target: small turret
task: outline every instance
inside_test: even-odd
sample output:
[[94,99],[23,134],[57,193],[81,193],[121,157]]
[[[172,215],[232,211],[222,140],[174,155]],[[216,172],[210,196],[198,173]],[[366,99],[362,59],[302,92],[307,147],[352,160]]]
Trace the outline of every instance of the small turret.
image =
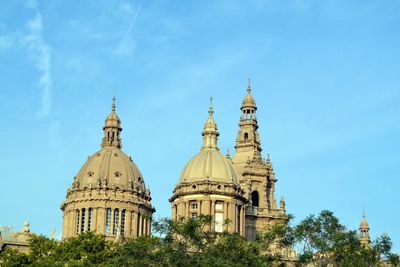
[[361,221],[359,230],[360,232],[360,240],[361,244],[365,245],[369,245],[370,244],[370,240],[369,229],[370,231],[369,225],[366,219],[365,215],[365,211],[363,211],[363,216]]

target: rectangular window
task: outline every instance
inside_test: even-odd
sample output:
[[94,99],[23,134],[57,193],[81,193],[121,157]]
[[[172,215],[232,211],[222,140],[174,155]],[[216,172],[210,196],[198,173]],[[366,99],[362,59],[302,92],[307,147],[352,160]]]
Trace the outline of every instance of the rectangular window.
[[197,203],[192,203],[191,205],[191,209],[197,209],[198,207]]
[[126,209],[122,210],[121,215],[121,233],[122,237],[124,235],[125,227],[125,216],[126,210],[124,210]]
[[215,214],[215,232],[223,232],[223,213],[218,212],[216,213]]
[[197,212],[193,212],[192,214],[191,212],[191,218],[197,218]]
[[117,209],[115,209],[114,212],[113,230],[113,235],[116,235],[118,230],[119,224],[118,226],[119,220],[119,210]]
[[87,230],[90,231],[92,230],[92,222],[93,218],[92,220],[93,209],[91,208],[89,208],[88,211],[88,226]]
[[221,202],[217,202],[215,205],[215,210],[218,211],[223,211],[223,203]]
[[105,233],[106,235],[110,234],[110,230],[111,218],[111,208],[107,208],[106,211],[106,218],[105,229]]
[[76,234],[79,234],[80,224],[80,211],[78,210],[76,210]]
[[83,207],[82,211],[81,220],[81,232],[82,234],[85,230],[85,214],[86,216],[85,211],[85,210]]

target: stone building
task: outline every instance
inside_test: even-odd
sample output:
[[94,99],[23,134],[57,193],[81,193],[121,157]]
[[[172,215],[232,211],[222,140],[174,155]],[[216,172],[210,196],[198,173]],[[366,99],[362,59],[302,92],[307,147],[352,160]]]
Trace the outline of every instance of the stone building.
[[18,252],[28,253],[30,249],[28,241],[30,236],[30,232],[29,223],[25,221],[22,231],[18,232],[19,231],[15,231],[10,227],[0,227],[0,252],[4,251],[6,249],[12,249],[20,251]]
[[248,201],[246,212],[246,238],[252,240],[256,238],[256,233],[266,231],[269,225],[286,220],[285,202],[282,196],[278,208],[275,197],[275,185],[277,181],[269,154],[266,160],[262,157],[262,151],[257,119],[256,113],[257,109],[256,103],[251,93],[250,79],[248,79],[247,93],[242,102],[241,109],[241,114],[239,122],[239,129],[235,146],[235,154],[232,159],[233,165],[239,176],[241,188],[245,191],[245,196]]
[[63,212],[63,222],[62,235],[63,239],[76,236],[85,231],[94,231],[99,234],[104,234],[108,240],[114,240],[137,237],[150,234],[151,216],[155,210],[151,204],[150,190],[146,188],[143,176],[131,157],[122,151],[121,132],[121,122],[115,110],[115,99],[113,97],[112,110],[106,119],[103,129],[104,135],[101,144],[101,149],[89,157],[78,173],[74,178],[72,185],[68,188],[65,200],[60,207]]
[[[238,134],[235,147],[236,150],[232,160],[229,155],[223,156],[218,148],[217,139],[219,135],[213,116],[213,109],[210,105],[209,116],[204,126],[203,134],[203,145],[200,152],[193,157],[186,165],[181,173],[179,181],[174,190],[173,195],[170,199],[173,219],[194,217],[200,214],[212,215],[214,219],[212,227],[217,232],[225,230],[238,233],[250,240],[255,240],[257,232],[267,231],[269,224],[286,221],[285,203],[282,197],[278,208],[275,199],[275,188],[276,178],[270,158],[263,159],[261,152],[262,151],[256,114],[257,106],[251,94],[250,79],[248,83],[247,93],[242,102]],[[231,223],[221,228],[221,223],[228,219]]]
[[[178,183],[173,192],[173,196],[169,200],[172,206],[172,219],[195,217],[201,214],[206,215],[211,215],[214,219],[211,226],[215,232],[222,232],[224,231],[240,233],[243,237],[245,233],[245,205],[248,203],[244,196],[244,193],[239,184],[239,178],[230,160],[221,154],[217,143],[219,134],[213,116],[212,100],[211,98],[208,118],[206,122],[202,133],[203,139],[203,145],[200,151],[187,163],[182,172]],[[225,223],[228,219],[230,223]]]

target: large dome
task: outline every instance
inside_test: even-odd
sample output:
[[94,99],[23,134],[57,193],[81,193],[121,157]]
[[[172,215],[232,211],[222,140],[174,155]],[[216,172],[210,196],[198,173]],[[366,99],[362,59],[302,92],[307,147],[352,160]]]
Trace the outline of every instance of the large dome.
[[131,190],[135,189],[141,192],[145,192],[146,190],[142,174],[136,165],[129,156],[119,149],[119,148],[111,146],[107,146],[89,157],[76,176],[75,180],[78,184],[78,188],[94,188],[100,186],[106,186],[110,188],[115,188],[125,190]]
[[219,152],[221,151],[214,149],[216,150],[202,150],[197,154],[187,163],[182,172],[180,176],[180,183],[187,182],[201,181],[206,180],[222,182],[238,184],[237,175],[230,161],[224,156]]

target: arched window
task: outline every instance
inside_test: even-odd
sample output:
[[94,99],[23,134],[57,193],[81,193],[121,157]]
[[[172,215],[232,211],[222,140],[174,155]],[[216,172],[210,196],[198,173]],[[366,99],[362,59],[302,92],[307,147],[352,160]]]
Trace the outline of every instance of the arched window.
[[119,216],[119,209],[114,209],[114,213],[113,228],[113,235],[116,235],[117,233],[118,228]]
[[253,191],[251,194],[252,205],[256,207],[260,206],[259,205],[259,195],[258,191]]
[[80,212],[77,208],[76,213],[76,234],[79,234],[80,224]]
[[111,217],[111,208],[107,208],[106,211],[106,215],[105,230],[105,234],[108,234],[106,235],[110,234]]
[[90,208],[88,210],[88,225],[87,230],[89,233],[92,229],[92,218],[93,210],[94,209]]
[[248,140],[248,133],[246,133],[248,132],[244,133],[244,140]]
[[121,212],[121,233],[122,237],[124,235],[125,227],[125,215],[126,211],[124,208]]
[[85,219],[86,212],[85,208],[83,208],[81,214],[82,212],[81,217],[81,232],[82,234],[85,230],[85,221],[86,217]]

